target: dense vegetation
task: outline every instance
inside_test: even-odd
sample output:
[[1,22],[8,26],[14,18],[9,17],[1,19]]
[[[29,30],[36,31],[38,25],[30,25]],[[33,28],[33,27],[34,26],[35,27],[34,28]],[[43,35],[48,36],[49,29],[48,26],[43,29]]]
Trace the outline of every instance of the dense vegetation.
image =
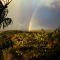
[[[60,60],[59,56],[60,58],[60,28],[59,28],[53,31],[48,31],[42,30],[38,32],[29,32],[15,31],[5,31],[0,33],[0,48],[3,52],[5,60],[10,60],[8,59],[12,60],[16,60],[14,59],[19,60],[41,60],[39,59],[43,60],[47,59],[45,60],[52,60],[50,59],[56,60],[54,59],[58,60],[59,59]],[[7,59],[5,58],[8,57]]]

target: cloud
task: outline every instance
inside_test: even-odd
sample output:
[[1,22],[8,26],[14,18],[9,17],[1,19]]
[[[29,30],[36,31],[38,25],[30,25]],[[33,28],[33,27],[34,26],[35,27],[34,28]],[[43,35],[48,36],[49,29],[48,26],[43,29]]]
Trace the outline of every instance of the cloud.
[[[57,11],[55,11],[55,10],[57,10],[57,8],[55,8],[55,10],[51,8],[51,10],[49,10],[50,9],[51,5],[55,0],[14,0],[11,3],[9,7],[9,14],[8,14],[8,17],[11,17],[13,21],[13,24],[8,27],[6,29],[11,29],[11,28],[15,30],[16,29],[16,30],[28,30],[29,27],[30,21],[32,17],[35,19],[34,21],[37,20],[36,24],[37,26],[41,26],[42,25],[44,26],[46,24],[48,25],[47,23],[49,23],[50,24],[50,22],[52,22],[51,25],[57,23],[59,24],[60,21],[57,21],[53,23],[53,21],[55,21],[57,18],[58,20],[60,19],[58,16],[60,15],[60,11],[57,12]],[[53,19],[52,16],[51,16],[51,21],[47,19],[50,19],[50,17],[49,17],[50,15],[54,15],[55,18],[55,20]],[[56,3],[54,3],[55,5],[54,6],[57,6]],[[55,17],[56,15],[58,15],[57,17]],[[43,6],[46,6],[46,7],[43,7]],[[45,16],[45,14],[48,16]],[[50,12],[52,12],[51,14]],[[44,19],[42,17],[44,17]],[[44,22],[44,24],[42,24]],[[49,18],[46,17],[49,17]],[[45,12],[45,11],[47,11]],[[33,16],[33,15],[35,15]],[[41,20],[41,19],[43,19]],[[46,19],[44,20],[44,19]],[[34,22],[33,23],[34,24]],[[54,12],[55,11],[55,12]],[[44,13],[43,12],[44,12]],[[47,14],[46,13],[47,13]],[[42,14],[42,15],[41,15]],[[46,21],[47,21],[47,22]],[[45,22],[46,22],[46,23]],[[23,27],[22,27],[23,26]]]
[[[32,16],[31,22],[30,22],[30,28],[29,28],[29,31],[30,29],[40,29],[40,28],[45,28],[46,29],[46,28],[49,28],[50,29],[50,28],[53,28],[53,29],[58,27],[60,27],[60,10],[58,8],[60,8],[60,6],[58,6],[56,3],[56,2],[54,2],[55,4],[54,4],[55,7],[52,7],[52,4],[51,7],[48,6],[40,6],[40,7],[38,7],[38,9],[35,11],[34,15]],[[57,7],[58,6],[58,8]],[[57,6],[56,5],[57,5]]]

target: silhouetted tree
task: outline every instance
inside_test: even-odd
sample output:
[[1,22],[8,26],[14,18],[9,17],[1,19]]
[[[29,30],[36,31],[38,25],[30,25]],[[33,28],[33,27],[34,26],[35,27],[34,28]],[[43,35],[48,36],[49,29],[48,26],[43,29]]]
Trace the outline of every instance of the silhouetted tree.
[[[8,18],[6,17],[8,13],[8,9],[7,9],[10,2],[11,2],[12,0],[11,1],[9,0],[8,1],[6,0],[6,1],[3,0],[0,0],[0,28],[3,27],[3,30],[6,26],[8,26],[9,24],[11,24],[12,20],[11,18]],[[4,46],[3,46],[2,47],[0,46],[0,60],[4,60],[3,51],[2,51],[2,48],[4,49],[5,47],[9,47],[9,45],[7,44],[7,45],[5,43]],[[7,41],[6,43],[12,43]],[[3,4],[2,1],[5,3]],[[5,2],[6,2],[6,3]],[[8,46],[7,46],[8,45]],[[4,47],[4,48],[3,47]]]
[[[11,1],[9,0],[7,1],[9,2],[2,0],[4,1],[4,5],[1,0],[0,1],[0,28],[3,27],[3,28],[9,25],[12,21],[12,19],[10,18],[6,18],[6,17],[8,13],[8,9],[7,9],[9,4],[12,0]],[[6,3],[5,4],[5,2],[6,2]]]

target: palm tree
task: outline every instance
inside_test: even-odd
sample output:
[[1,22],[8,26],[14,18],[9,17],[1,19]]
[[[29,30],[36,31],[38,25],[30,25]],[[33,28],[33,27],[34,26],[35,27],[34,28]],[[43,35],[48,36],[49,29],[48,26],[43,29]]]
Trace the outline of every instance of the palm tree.
[[[8,6],[12,0],[8,0],[4,1],[4,0],[1,1],[1,0],[0,1],[0,28],[3,27],[3,29],[7,26],[12,23],[12,19],[10,18],[6,18],[6,17],[8,13],[8,8],[7,10]],[[2,1],[5,3],[3,5]]]

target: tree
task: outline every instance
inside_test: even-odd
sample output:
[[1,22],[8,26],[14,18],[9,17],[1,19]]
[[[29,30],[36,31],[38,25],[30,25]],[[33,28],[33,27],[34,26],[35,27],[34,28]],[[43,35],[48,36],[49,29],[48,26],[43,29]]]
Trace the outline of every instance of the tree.
[[[12,19],[7,17],[6,19],[6,17],[8,13],[8,8],[7,10],[9,3],[13,0],[9,1],[11,0],[5,0],[7,1],[1,0],[0,1],[0,28],[3,27],[3,29],[10,24],[11,24],[12,20]],[[4,44],[5,46],[4,46],[1,47],[0,45],[0,57],[1,60],[4,60],[3,51],[2,52],[3,48],[2,50],[1,48],[5,47],[6,46],[7,47],[10,47],[6,45]],[[4,3],[3,5],[2,1],[4,2]],[[6,2],[7,3],[5,3],[5,2]],[[8,44],[8,41],[7,42]]]
[[[3,28],[7,26],[12,23],[12,19],[7,17],[6,19],[6,17],[8,13],[8,9],[7,9],[9,4],[11,4],[9,3],[13,0],[9,1],[11,0],[8,0],[8,3],[7,0],[5,1],[3,0],[4,4],[3,4],[1,0],[0,1],[0,28],[3,27]],[[5,4],[5,2],[6,2],[6,3]]]

